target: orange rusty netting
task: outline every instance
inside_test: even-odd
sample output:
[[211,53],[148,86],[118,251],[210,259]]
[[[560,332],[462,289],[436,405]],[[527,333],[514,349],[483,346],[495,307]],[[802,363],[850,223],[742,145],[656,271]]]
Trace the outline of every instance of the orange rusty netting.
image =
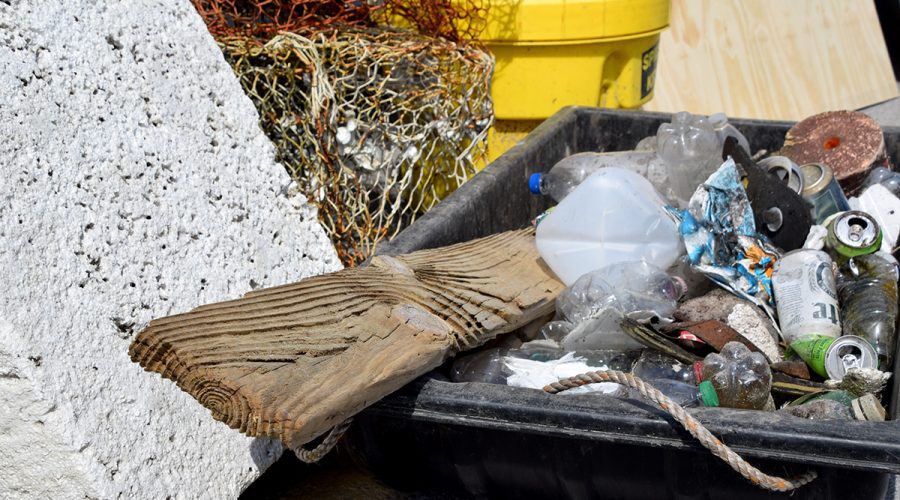
[[384,0],[379,10],[373,11],[371,15],[383,24],[389,24],[401,20],[400,25],[410,27],[419,33],[442,38],[459,43],[477,40],[486,25],[489,0]]
[[381,24],[391,24],[398,21],[405,27],[410,27],[420,34],[443,38],[455,42],[473,41],[477,39],[484,26],[486,20],[488,0],[383,0],[371,3],[366,0],[192,0],[195,7],[207,25],[209,30],[217,39],[240,37],[250,37],[265,41],[280,32],[304,33],[310,30],[335,25],[370,26],[377,22]]
[[297,32],[320,26],[335,24],[366,25],[370,22],[370,7],[365,0],[356,1],[336,0],[193,0],[194,6],[206,23],[211,34],[217,38],[248,37],[267,39],[281,31]]

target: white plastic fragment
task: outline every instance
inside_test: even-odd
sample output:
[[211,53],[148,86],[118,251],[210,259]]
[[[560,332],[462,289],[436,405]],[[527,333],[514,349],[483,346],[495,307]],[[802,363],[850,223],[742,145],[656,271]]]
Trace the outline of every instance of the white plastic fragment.
[[[513,373],[507,379],[507,384],[511,386],[541,389],[547,385],[561,379],[587,372],[609,369],[605,366],[596,367],[587,365],[584,359],[571,352],[556,360],[540,361],[510,357],[504,358],[504,365]],[[593,392],[598,392],[608,394],[613,394],[621,390],[621,385],[614,383],[606,382],[587,385],[566,391],[565,394],[573,394]]]
[[900,199],[881,184],[874,184],[866,189],[859,197],[848,200],[852,210],[859,210],[867,213],[874,217],[883,232],[883,238],[880,250],[891,254],[900,234]]

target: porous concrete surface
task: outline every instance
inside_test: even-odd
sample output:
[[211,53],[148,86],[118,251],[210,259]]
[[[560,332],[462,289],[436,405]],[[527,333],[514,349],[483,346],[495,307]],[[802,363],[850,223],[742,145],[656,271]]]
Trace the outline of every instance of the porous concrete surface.
[[290,189],[284,169],[274,161],[274,150],[257,126],[257,114],[188,0],[81,0],[51,1],[1,0],[0,5],[0,269],[0,425],[0,498],[233,498],[282,453],[279,444],[247,437],[212,419],[208,411],[172,383],[133,364],[126,355],[130,341],[151,319],[237,296],[255,287],[285,283],[339,268],[339,263],[310,206]]

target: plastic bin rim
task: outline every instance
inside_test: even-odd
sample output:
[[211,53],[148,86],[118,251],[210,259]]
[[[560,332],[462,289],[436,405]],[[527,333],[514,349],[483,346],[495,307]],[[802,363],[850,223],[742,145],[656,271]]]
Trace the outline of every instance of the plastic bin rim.
[[660,33],[670,26],[666,25],[659,28],[643,32],[625,35],[578,38],[554,39],[532,39],[500,38],[496,39],[482,38],[481,40],[490,46],[515,46],[520,47],[583,45],[618,42],[650,37]]
[[669,26],[670,0],[483,0],[487,5],[487,15],[486,24],[480,38],[488,42],[511,41],[556,41],[586,39],[602,39],[610,41],[657,33]]

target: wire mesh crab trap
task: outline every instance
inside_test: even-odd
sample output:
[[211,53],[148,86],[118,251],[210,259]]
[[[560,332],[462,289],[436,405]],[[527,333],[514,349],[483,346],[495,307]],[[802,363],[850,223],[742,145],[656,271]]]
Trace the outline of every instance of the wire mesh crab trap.
[[[452,30],[440,31],[434,12],[444,12],[444,27],[467,11],[430,10],[430,17],[412,21],[412,26],[423,26],[444,36],[434,37],[400,29],[373,25],[371,19],[390,17],[393,6],[382,5],[377,17],[366,3],[329,1],[240,2],[229,0],[211,8],[212,2],[195,2],[260,115],[260,125],[276,147],[278,158],[286,167],[298,187],[319,210],[319,218],[346,266],[357,264],[371,255],[378,241],[391,237],[461,184],[485,162],[487,131],[493,120],[489,89],[494,58],[474,45],[452,41],[466,36]],[[295,10],[265,11],[286,3],[294,3]],[[339,4],[350,7],[333,10]]]

